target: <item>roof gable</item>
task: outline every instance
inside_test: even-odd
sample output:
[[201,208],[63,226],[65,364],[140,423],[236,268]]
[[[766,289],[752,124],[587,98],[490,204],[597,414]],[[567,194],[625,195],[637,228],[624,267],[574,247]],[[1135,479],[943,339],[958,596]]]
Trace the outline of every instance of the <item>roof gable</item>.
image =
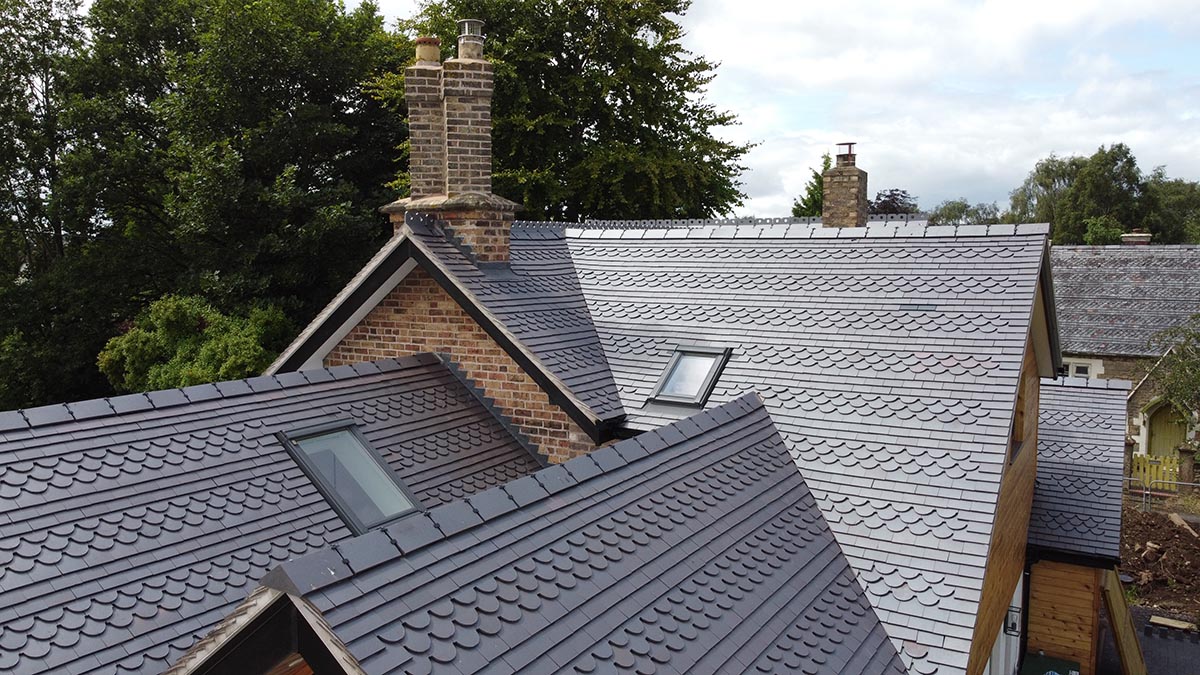
[[[598,443],[609,439],[612,425],[624,416],[605,358],[581,295],[568,277],[554,289],[539,284],[540,276],[528,274],[522,265],[485,267],[486,273],[441,231],[434,229],[432,218],[419,214],[407,214],[405,226],[316,317],[268,369],[268,373],[286,372],[318,361],[405,277],[410,269],[419,264],[572,419]],[[529,306],[540,303],[554,306],[548,311]]]
[[0,443],[0,673],[125,671],[159,673],[247,594],[266,571],[285,559],[323,548],[351,534],[273,434],[334,419],[353,421],[427,507],[449,502],[529,473],[541,465],[434,355],[192,387],[12,413]]
[[365,672],[473,672],[488,664],[537,672],[652,669],[657,672],[816,671],[846,673],[901,673],[903,668],[759,399],[751,394],[706,413],[542,471],[512,483],[401,521],[379,536],[361,537],[278,567],[263,583],[308,602]]

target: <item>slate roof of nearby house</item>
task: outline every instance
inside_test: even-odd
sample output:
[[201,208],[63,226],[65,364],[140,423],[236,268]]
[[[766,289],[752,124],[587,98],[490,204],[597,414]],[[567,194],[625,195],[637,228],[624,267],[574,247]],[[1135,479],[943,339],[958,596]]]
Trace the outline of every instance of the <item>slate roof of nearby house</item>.
[[[391,526],[280,566],[264,579],[264,585],[305,599],[364,673],[467,673],[481,671],[715,673],[719,672],[902,673],[903,667],[759,398],[749,394],[717,408],[499,487],[400,521]],[[180,664],[192,666],[204,656],[195,653]]]
[[349,537],[351,533],[273,434],[335,420],[352,420],[426,507],[450,502],[529,473],[543,465],[435,355],[424,355],[408,358],[0,413],[0,673],[159,673],[241,602],[266,572],[277,564]]
[[1120,558],[1120,544],[1126,405],[1130,382],[1118,380],[1065,378],[1058,380],[1043,380],[1041,384],[1038,441],[1038,472],[1029,531],[1029,543],[1044,550],[1098,560],[1098,564],[1111,565]]
[[1163,351],[1150,347],[1150,340],[1157,332],[1180,324],[1200,310],[1200,247],[1170,245],[1120,246],[1055,246],[1052,250],[1052,262],[1063,352],[1076,354],[1127,356],[1159,356]]

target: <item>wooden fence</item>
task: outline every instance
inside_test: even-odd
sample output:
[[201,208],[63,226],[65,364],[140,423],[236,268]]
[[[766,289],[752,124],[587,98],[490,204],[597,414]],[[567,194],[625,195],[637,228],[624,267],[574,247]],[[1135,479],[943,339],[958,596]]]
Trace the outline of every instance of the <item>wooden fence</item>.
[[[1130,477],[1136,479],[1129,487],[1139,489],[1147,488],[1157,491],[1176,491],[1176,486],[1172,483],[1179,480],[1179,459],[1175,457],[1157,457],[1146,455],[1133,455],[1130,470]],[[1156,484],[1155,481],[1164,481]]]

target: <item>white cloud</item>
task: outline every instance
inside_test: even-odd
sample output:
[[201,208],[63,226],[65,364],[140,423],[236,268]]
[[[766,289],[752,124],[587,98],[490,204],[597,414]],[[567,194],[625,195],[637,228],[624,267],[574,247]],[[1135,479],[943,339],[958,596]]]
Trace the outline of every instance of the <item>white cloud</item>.
[[[731,141],[760,143],[745,159],[749,169],[743,180],[750,198],[740,213],[764,216],[786,215],[821,153],[843,140],[858,140],[859,164],[869,172],[871,191],[891,187],[906,188],[928,208],[947,197],[1006,203],[1008,191],[1019,183],[1037,160],[1049,154],[1090,154],[1098,145],[1122,141],[1130,144],[1144,170],[1165,163],[1171,175],[1200,179],[1200,52],[1190,44],[1200,21],[1192,0],[994,0],[978,2],[937,2],[933,0],[817,2],[809,0],[697,0],[683,19],[688,49],[721,64],[708,99],[740,116],[741,125],[721,131]],[[418,0],[381,0],[381,10],[391,19],[412,14]]]

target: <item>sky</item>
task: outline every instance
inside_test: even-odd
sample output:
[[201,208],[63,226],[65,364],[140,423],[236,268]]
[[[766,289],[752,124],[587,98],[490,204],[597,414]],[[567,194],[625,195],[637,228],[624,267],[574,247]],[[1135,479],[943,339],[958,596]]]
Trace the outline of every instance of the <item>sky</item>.
[[[806,0],[696,0],[680,21],[687,34],[683,42],[690,51],[720,64],[706,98],[719,108],[735,112],[741,124],[716,131],[726,140],[757,143],[746,158],[742,183],[748,199],[735,215],[786,216],[823,152],[837,153],[837,142],[856,141],[857,164],[868,172],[869,193],[889,188],[907,189],[926,210],[949,198],[1007,205],[1008,196],[1041,157],[1091,153],[1101,144],[1128,143],[1145,172],[1164,164],[1169,176],[1200,181],[1200,39],[1200,12],[1195,0],[1020,0],[941,2],[926,0],[849,0],[835,3]],[[377,0],[388,19],[411,15],[418,3],[414,0]]]

